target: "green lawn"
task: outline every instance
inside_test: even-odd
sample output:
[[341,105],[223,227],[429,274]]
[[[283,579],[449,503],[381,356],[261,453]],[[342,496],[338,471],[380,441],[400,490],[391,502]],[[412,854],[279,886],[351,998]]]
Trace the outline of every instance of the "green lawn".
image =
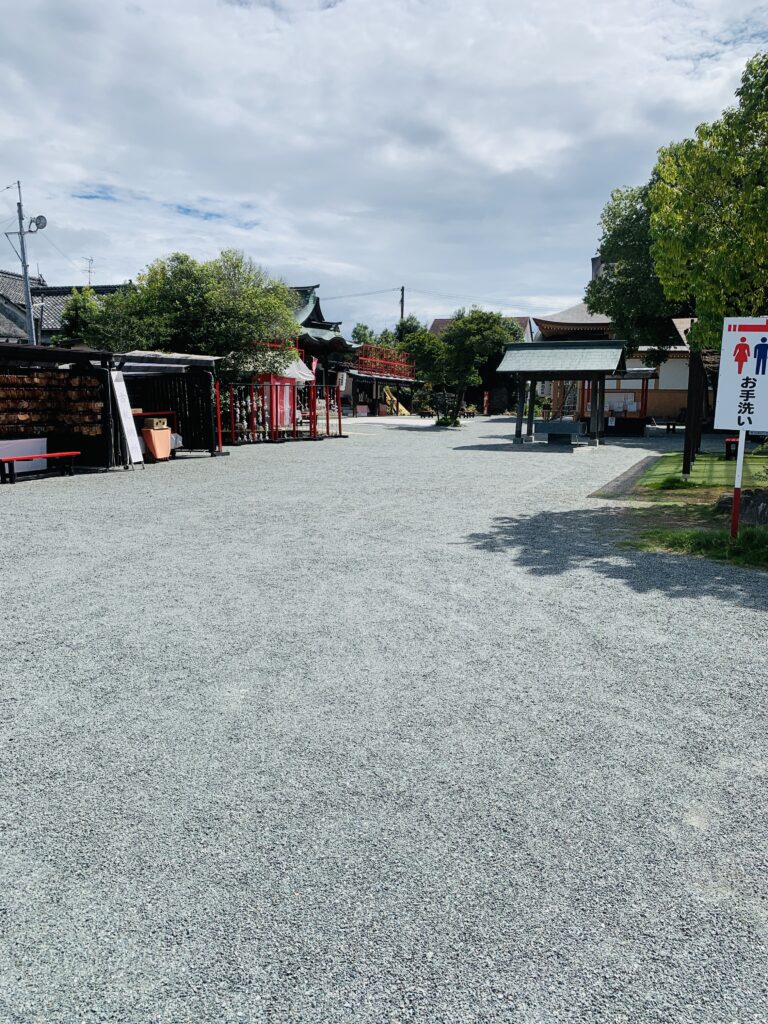
[[702,556],[747,567],[768,568],[768,527],[741,528],[738,540],[731,540],[728,529],[658,529],[644,531],[631,545],[642,550],[669,551]]
[[[697,456],[687,485],[682,479],[682,453],[670,453],[659,458],[638,482],[638,487],[656,490],[670,490],[688,487],[732,489],[734,483],[736,460],[726,461],[723,455],[703,453]],[[746,455],[745,460],[742,487],[747,488],[768,488],[768,455]]]

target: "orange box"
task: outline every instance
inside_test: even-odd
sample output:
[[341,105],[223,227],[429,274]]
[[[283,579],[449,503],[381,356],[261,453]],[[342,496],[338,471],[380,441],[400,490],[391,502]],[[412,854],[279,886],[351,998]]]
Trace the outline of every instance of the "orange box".
[[171,432],[170,428],[159,428],[157,429],[143,428],[142,435],[148,452],[156,461],[168,459],[170,457],[171,445]]

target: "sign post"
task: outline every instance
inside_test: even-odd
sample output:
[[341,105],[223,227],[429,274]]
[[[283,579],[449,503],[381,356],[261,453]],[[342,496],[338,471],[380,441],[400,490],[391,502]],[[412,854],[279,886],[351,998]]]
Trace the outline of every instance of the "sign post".
[[739,436],[732,509],[731,526],[731,539],[738,539],[741,495],[741,488],[746,438],[746,430],[739,430]]
[[719,379],[714,429],[738,431],[738,443],[731,525],[731,538],[738,538],[742,478],[747,431],[768,433],[768,318],[733,317],[724,319]]
[[110,371],[113,390],[116,400],[117,409],[123,434],[126,442],[128,459],[129,464],[143,464],[143,458],[129,399],[122,371]]

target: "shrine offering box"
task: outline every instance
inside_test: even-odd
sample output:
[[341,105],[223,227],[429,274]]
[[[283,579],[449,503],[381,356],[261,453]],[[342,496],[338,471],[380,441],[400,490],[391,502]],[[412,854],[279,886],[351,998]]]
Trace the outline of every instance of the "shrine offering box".
[[170,458],[171,444],[171,431],[168,427],[156,429],[150,428],[143,428],[142,434],[148,454],[158,461]]

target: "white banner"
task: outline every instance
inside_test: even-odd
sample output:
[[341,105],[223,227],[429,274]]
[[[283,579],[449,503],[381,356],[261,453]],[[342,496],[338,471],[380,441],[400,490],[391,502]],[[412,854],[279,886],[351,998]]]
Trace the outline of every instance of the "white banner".
[[768,432],[768,318],[733,317],[724,320],[715,420],[715,429],[740,431]]

